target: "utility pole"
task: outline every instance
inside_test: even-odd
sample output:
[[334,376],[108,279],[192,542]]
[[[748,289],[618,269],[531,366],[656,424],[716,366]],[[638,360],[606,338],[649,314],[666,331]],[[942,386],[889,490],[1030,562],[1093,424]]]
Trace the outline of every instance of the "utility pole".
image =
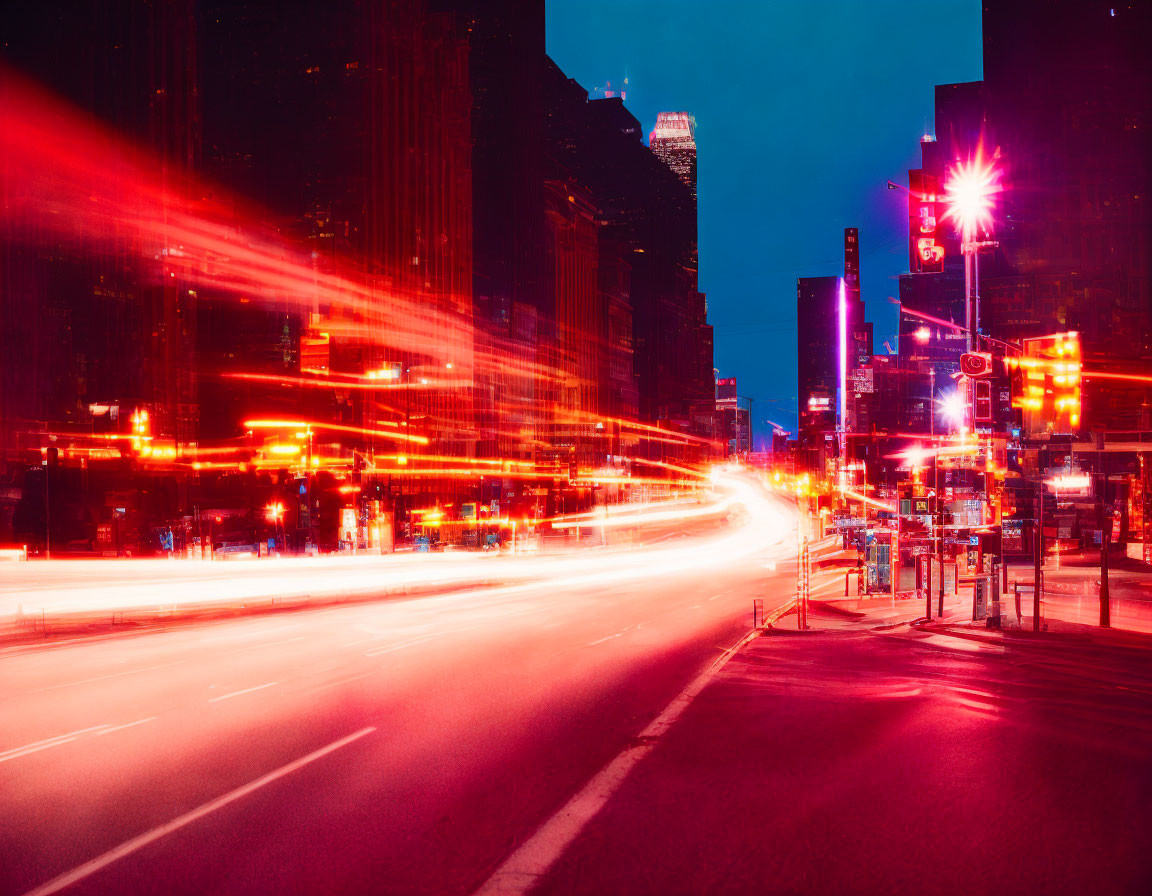
[[49,480],[50,460],[46,459],[44,463],[45,491],[45,559],[51,559],[50,508],[50,493]]
[[1101,521],[1100,578],[1099,598],[1100,604],[1100,627],[1110,627],[1109,559],[1111,530],[1113,524],[1112,515],[1107,500],[1107,473],[1101,472],[1098,476],[1098,513]]
[[[933,439],[934,465],[934,483],[936,512],[933,516],[934,527],[937,538],[936,546],[939,560],[938,591],[938,617],[942,619],[944,610],[944,552],[943,548],[944,534],[944,516],[939,474],[940,458],[939,446]],[[933,393],[933,401],[929,408],[934,420],[934,391]],[[930,379],[934,385],[934,376]],[[937,528],[937,514],[939,518]]]
[[[931,620],[932,588],[932,556],[938,553],[940,549],[936,542],[937,534],[936,521],[939,510],[939,452],[935,437],[934,421],[935,417],[935,366],[929,368],[929,379],[930,383],[929,398],[927,406],[930,426],[930,440],[932,448],[933,466],[933,501],[931,517],[932,530],[930,534],[932,545],[927,566],[927,576],[925,584],[926,598],[926,618]],[[942,555],[940,560],[941,578],[943,570]]]
[[1007,482],[1001,483],[1000,494],[1000,524],[999,528],[1000,540],[1000,558],[1002,581],[1001,594],[1006,596],[1008,589],[1008,569],[1006,559],[1006,554],[1004,532],[1004,498],[1007,487]]
[[1040,632],[1040,610],[1042,582],[1043,548],[1043,526],[1044,484],[1042,478],[1038,483],[1038,495],[1036,517],[1035,560],[1034,577],[1033,622],[1033,632]]
[[930,621],[932,613],[932,556],[928,555],[926,566],[926,579],[924,585],[925,589],[926,601],[925,618]]
[[[944,523],[943,520],[943,510],[941,507],[940,514],[940,535],[939,539],[940,553],[940,561],[938,591],[938,617],[942,619],[944,611],[945,577],[944,563],[943,540]],[[939,492],[937,498],[938,508],[940,505]]]

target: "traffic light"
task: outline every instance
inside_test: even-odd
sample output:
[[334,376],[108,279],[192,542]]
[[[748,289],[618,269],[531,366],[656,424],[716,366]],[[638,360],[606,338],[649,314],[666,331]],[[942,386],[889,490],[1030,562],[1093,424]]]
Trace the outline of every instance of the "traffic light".
[[992,355],[987,352],[969,352],[962,355],[960,361],[961,372],[967,376],[975,378],[991,376],[993,372]]
[[979,379],[974,382],[975,387],[974,400],[974,419],[979,422],[990,422],[993,418],[993,407],[990,381],[985,379]]

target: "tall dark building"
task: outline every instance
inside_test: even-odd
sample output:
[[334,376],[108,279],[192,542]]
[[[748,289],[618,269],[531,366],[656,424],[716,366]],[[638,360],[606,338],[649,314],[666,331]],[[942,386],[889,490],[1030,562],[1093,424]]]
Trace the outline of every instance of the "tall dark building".
[[[336,544],[336,508],[345,544],[422,506],[503,505],[543,512],[536,476],[469,476],[497,458],[558,474],[551,490],[584,488],[573,507],[593,497],[579,474],[619,455],[699,457],[698,439],[653,440],[641,450],[638,419],[684,433],[713,433],[712,333],[698,286],[694,157],[687,181],[663,161],[643,143],[640,125],[617,97],[593,101],[544,55],[544,0],[300,0],[285,7],[267,0],[178,0],[153,4],[93,0],[64,7],[23,7],[0,22],[3,62],[100,120],[89,138],[113,168],[135,166],[127,185],[148,199],[146,223],[126,214],[92,225],[83,212],[44,227],[47,212],[0,164],[7,195],[21,200],[30,220],[7,216],[0,237],[0,476],[0,534],[46,531],[49,515],[65,540],[82,541],[108,522],[109,495],[143,482],[117,526],[139,544],[148,525],[186,526],[204,506],[230,507],[249,522],[256,502],[283,489],[299,546],[317,543],[317,514],[327,519],[324,544]],[[66,459],[70,477],[91,459],[116,461],[87,467],[72,509],[35,506],[43,456]],[[96,171],[85,180],[124,208],[112,179]],[[326,512],[313,499],[313,481],[326,480]],[[447,458],[467,467],[437,477]],[[16,139],[23,166],[34,156]]]
[[[798,367],[799,437],[802,447],[812,450],[830,449],[833,436],[840,426],[849,434],[869,427],[869,410],[873,388],[872,351],[872,326],[866,319],[859,288],[859,232],[857,228],[844,228],[844,277],[798,278],[797,283],[797,349]],[[844,389],[841,393],[841,349],[843,354]],[[841,285],[843,285],[844,312],[841,320]],[[811,457],[812,464],[819,467],[819,461]]]
[[[151,419],[157,430],[182,442],[196,438],[195,296],[182,281],[169,277],[161,283],[144,283],[128,261],[139,249],[127,236],[95,256],[62,239],[30,248],[5,240],[7,250],[0,274],[0,352],[6,360],[0,371],[0,469],[13,444],[13,432],[31,421],[88,422],[90,404],[157,407]],[[181,175],[198,166],[201,144],[197,20],[192,0],[162,4],[81,3],[58,6],[24,6],[7,11],[0,23],[0,57],[18,78],[27,77],[147,150],[162,166],[162,176],[174,199],[181,198]]]
[[540,382],[527,373],[549,359],[536,351],[541,336],[548,342],[554,286],[546,260],[548,256],[544,155],[545,5],[543,0],[435,0],[438,7],[449,9],[461,18],[467,38],[472,140],[471,154],[474,318],[477,341],[477,453],[486,457],[532,457],[532,442],[548,435],[536,412],[544,408],[554,383]]
[[589,101],[587,92],[550,63],[545,88],[547,103],[546,127],[549,164],[587,187],[596,201],[599,219],[599,250],[605,258],[619,257],[627,262],[627,293],[632,319],[632,351],[640,419],[688,430],[705,425],[696,412],[706,412],[709,430],[713,416],[711,330],[707,323],[704,296],[697,289],[696,250],[696,205],[686,184],[642,142],[639,124],[617,97]]
[[819,448],[826,437],[835,432],[837,420],[839,347],[838,337],[839,277],[817,277],[797,279],[797,349],[798,367],[799,437],[803,448]]
[[[1064,331],[1080,332],[1086,369],[1143,370],[1152,354],[1152,90],[1152,6],[1146,3],[1114,3],[1103,0],[1057,0],[1042,4],[1025,0],[987,0],[983,5],[984,92],[987,110],[986,147],[999,149],[1005,187],[996,211],[995,237],[1000,243],[1000,253],[982,281],[984,320],[998,336],[1015,339]],[[1137,425],[1141,393],[1117,383],[1085,380],[1083,424],[1113,428]]]

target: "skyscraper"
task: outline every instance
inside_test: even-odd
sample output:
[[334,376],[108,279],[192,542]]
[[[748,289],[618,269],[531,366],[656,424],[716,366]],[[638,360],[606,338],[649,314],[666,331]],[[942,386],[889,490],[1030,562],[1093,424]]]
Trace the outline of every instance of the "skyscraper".
[[839,277],[815,277],[797,279],[797,340],[800,441],[805,448],[818,448],[835,430],[838,387],[838,347],[837,334]]
[[[1147,3],[1117,4],[1055,0],[1042,6],[1022,0],[999,0],[983,3],[984,94],[986,99],[986,149],[999,149],[1007,186],[997,211],[995,238],[1000,245],[982,282],[982,317],[995,335],[1013,340],[1069,330],[1079,332],[1087,368],[1128,371],[1145,369],[1152,350],[1152,302],[1150,298],[1152,213],[1149,159],[1152,155],[1149,91],[1152,61],[1146,49],[1152,32],[1152,14]],[[1135,427],[1144,390],[1122,382],[1089,379],[1084,394],[1084,424],[1091,428]]]
[[694,202],[697,198],[697,150],[694,136],[695,128],[695,118],[686,112],[660,112],[657,117],[656,125],[650,135],[650,148],[677,176],[689,189]]

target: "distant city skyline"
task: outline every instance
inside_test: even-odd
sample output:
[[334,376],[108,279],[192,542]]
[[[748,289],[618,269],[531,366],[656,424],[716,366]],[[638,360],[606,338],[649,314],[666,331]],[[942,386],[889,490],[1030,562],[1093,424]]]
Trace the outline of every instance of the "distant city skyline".
[[907,268],[906,205],[884,185],[918,163],[917,138],[933,128],[933,84],[981,79],[980,4],[971,0],[954,0],[916,9],[894,1],[863,4],[841,0],[821,4],[729,2],[702,13],[697,4],[548,0],[547,51],[566,72],[590,90],[628,74],[627,105],[648,134],[661,111],[686,111],[695,117],[699,180],[700,283],[715,330],[715,365],[723,376],[738,376],[743,391],[756,398],[757,434],[766,434],[765,419],[797,429],[795,314],[796,278],[841,274],[843,227],[859,227],[862,291],[879,348],[896,333],[896,276]]

